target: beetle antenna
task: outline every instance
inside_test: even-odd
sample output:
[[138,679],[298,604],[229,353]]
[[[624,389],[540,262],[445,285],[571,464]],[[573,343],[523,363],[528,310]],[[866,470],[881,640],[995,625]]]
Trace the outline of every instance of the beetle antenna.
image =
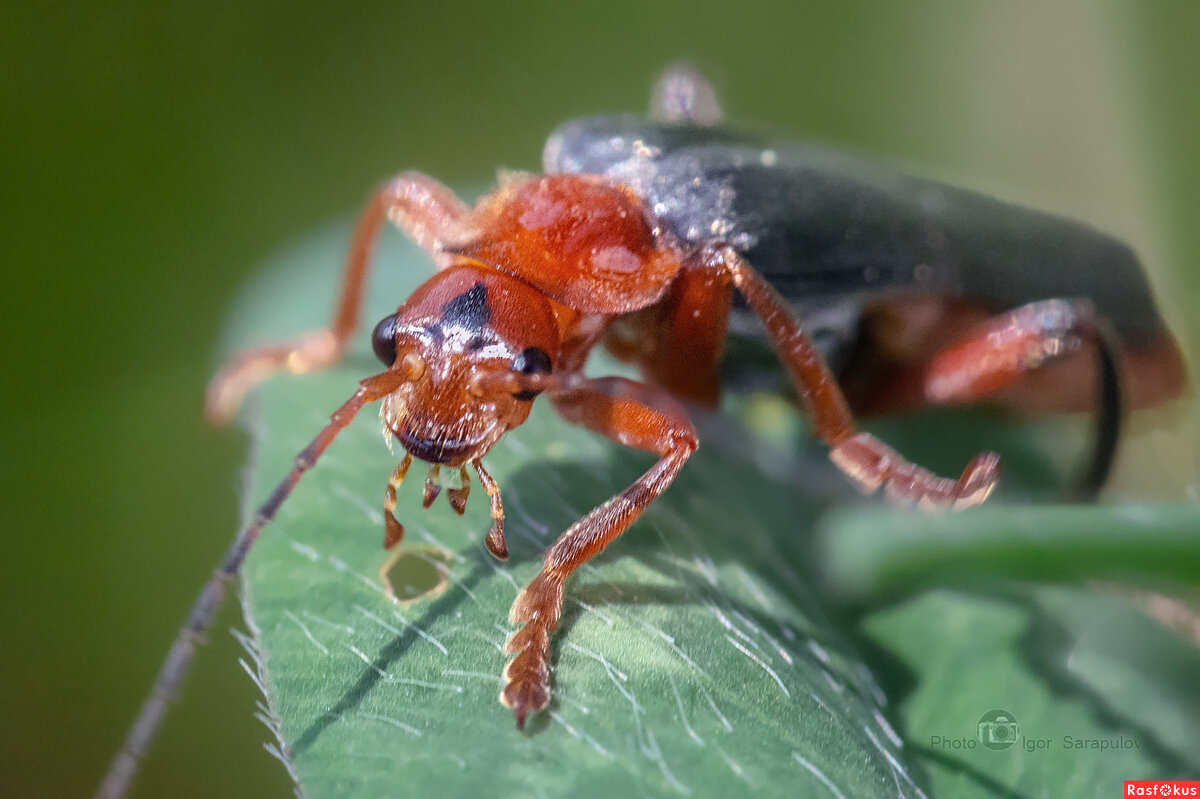
[[255,513],[250,522],[238,535],[220,562],[213,576],[200,592],[166,657],[151,689],[126,737],[122,748],[113,761],[96,795],[96,799],[119,799],[127,793],[137,772],[140,761],[157,733],[170,703],[174,698],[196,652],[223,601],[227,582],[238,576],[248,553],[262,530],[273,518],[305,472],[310,469],[336,437],[353,419],[364,404],[381,398],[397,388],[404,378],[400,372],[389,371],[362,381],[354,395],[332,414],[330,423],[296,456],[294,466]]
[[534,373],[528,374],[504,371],[481,375],[474,381],[473,389],[481,394],[516,394],[524,392],[535,394],[545,391],[560,391],[568,389],[581,382],[579,376],[574,374]]

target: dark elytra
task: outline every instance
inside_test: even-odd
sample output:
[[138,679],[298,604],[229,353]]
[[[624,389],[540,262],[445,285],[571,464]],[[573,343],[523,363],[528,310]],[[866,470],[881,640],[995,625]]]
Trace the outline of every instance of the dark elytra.
[[1042,298],[1086,296],[1122,339],[1134,345],[1149,344],[1165,329],[1138,257],[1128,245],[1081,222],[1007,203],[980,193],[899,173],[868,160],[808,143],[774,142],[743,132],[685,122],[660,122],[630,115],[588,117],[563,124],[550,137],[545,154],[547,172],[601,173],[632,186],[681,239],[701,244],[717,234],[735,247],[791,302],[822,349],[835,351],[854,331],[855,310],[872,299],[912,293],[951,295],[996,313]]

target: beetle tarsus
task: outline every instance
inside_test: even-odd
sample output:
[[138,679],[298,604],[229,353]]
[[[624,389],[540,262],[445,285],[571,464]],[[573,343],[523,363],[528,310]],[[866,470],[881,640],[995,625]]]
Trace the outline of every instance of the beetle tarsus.
[[528,712],[543,710],[549,703],[549,639],[560,618],[563,588],[562,580],[543,570],[517,597],[510,611],[510,622],[525,624],[509,636],[505,644],[505,651],[516,656],[507,664],[503,674],[505,686],[500,695],[500,703],[513,710],[518,727],[522,729]]
[[960,509],[981,503],[994,488],[999,476],[999,456],[994,453],[983,453],[969,462],[958,480],[943,478],[907,460],[895,450],[870,434],[860,432],[848,437],[831,450],[829,458],[865,493],[870,494],[882,487],[890,501],[896,504],[933,508],[942,507]]

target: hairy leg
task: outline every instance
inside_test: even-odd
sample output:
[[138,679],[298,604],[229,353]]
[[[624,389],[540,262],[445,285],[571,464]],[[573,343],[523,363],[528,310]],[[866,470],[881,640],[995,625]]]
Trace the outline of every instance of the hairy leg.
[[440,269],[446,264],[439,247],[443,233],[467,211],[466,207],[449,189],[432,179],[417,173],[403,173],[385,184],[373,196],[355,228],[343,272],[339,297],[330,327],[306,333],[289,343],[252,348],[237,354],[210,382],[206,399],[206,415],[213,423],[225,423],[234,416],[248,390],[280,369],[302,373],[326,367],[341,359],[349,339],[358,326],[364,288],[376,242],[385,221],[391,221],[430,254]]
[[510,612],[510,622],[524,625],[510,636],[505,650],[515,655],[504,671],[505,686],[499,700],[514,711],[518,727],[522,727],[529,712],[544,709],[549,700],[549,640],[560,618],[564,581],[577,567],[600,552],[634,522],[653,500],[666,490],[697,446],[696,434],[681,405],[664,393],[622,378],[587,380],[577,387],[551,395],[556,408],[564,418],[624,444],[656,454],[660,459],[634,483],[583,517],[562,534],[546,554],[542,571],[516,598]]
[[1119,364],[1120,356],[1114,338],[1086,300],[1054,300],[1031,303],[989,320],[969,335],[941,352],[925,366],[922,381],[925,400],[932,404],[953,404],[970,402],[985,398],[1014,384],[1026,374],[1062,360],[1089,345],[1096,353],[1095,435],[1092,454],[1075,490],[1080,499],[1095,498],[1106,481],[1115,458],[1124,405]]
[[809,337],[797,324],[788,305],[773,286],[760,275],[730,246],[703,249],[696,257],[706,267],[728,274],[733,285],[763,322],[767,335],[788,372],[795,389],[812,422],[814,432],[831,447],[830,458],[863,492],[870,493],[884,486],[889,498],[902,503],[929,506],[964,507],[982,502],[993,488],[998,477],[998,456],[993,453],[981,454],[971,461],[957,480],[939,477],[913,464],[870,434],[859,431],[841,388]]

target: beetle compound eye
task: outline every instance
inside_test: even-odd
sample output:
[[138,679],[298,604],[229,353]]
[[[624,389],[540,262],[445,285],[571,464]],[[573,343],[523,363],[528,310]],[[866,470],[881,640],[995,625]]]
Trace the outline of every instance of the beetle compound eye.
[[[514,361],[513,366],[514,371],[527,375],[536,374],[549,374],[552,369],[551,359],[547,352],[538,347],[529,347],[521,352]],[[534,399],[541,391],[525,390],[514,394],[515,399],[528,401]]]
[[381,320],[375,327],[372,333],[372,344],[375,354],[385,365],[390,366],[395,362],[397,354],[396,349],[396,327],[397,317],[395,313]]
[[549,373],[552,369],[551,359],[547,352],[538,347],[527,347],[515,360],[513,366],[514,370],[523,374],[542,374]]

